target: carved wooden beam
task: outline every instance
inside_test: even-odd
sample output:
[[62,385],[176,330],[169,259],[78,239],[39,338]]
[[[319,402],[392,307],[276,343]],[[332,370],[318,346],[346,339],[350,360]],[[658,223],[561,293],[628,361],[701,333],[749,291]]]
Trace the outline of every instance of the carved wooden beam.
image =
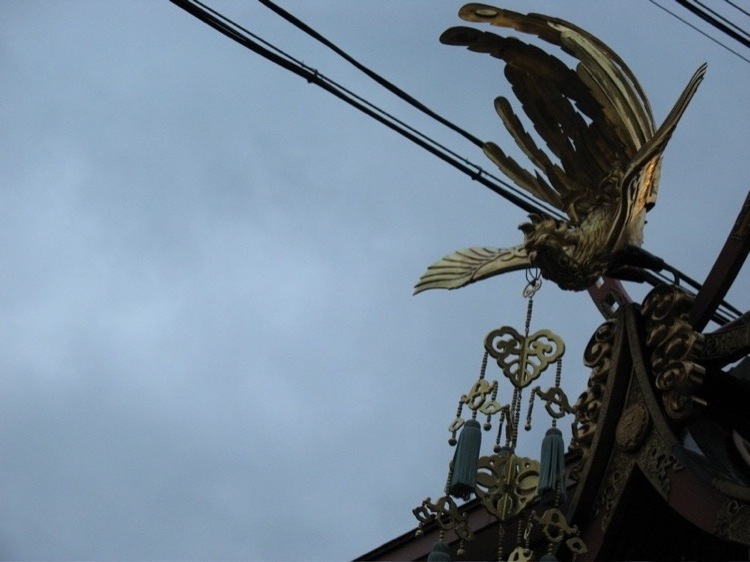
[[703,331],[708,322],[734,281],[750,251],[750,191],[746,198],[735,223],[713,267],[696,297],[690,320],[693,327],[699,332]]
[[588,293],[596,306],[605,319],[613,318],[618,310],[632,301],[622,284],[619,280],[608,277],[603,277],[595,284],[588,288]]

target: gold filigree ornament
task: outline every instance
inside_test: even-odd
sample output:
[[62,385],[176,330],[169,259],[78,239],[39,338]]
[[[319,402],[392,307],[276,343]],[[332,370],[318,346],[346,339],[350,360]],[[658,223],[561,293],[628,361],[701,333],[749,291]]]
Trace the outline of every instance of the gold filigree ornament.
[[745,544],[750,544],[750,504],[745,503],[733,498],[723,504],[720,510],[718,511],[714,525],[714,529],[718,536],[724,538]]
[[575,418],[572,434],[571,450],[581,452],[581,459],[573,468],[570,474],[571,478],[578,480],[582,469],[590,455],[594,436],[599,428],[599,417],[602,410],[602,401],[606,387],[614,374],[616,366],[613,361],[614,345],[616,330],[616,323],[609,319],[597,329],[590,339],[584,351],[584,364],[591,369],[586,391],[582,393],[573,407]]
[[533,512],[533,519],[541,526],[543,534],[548,542],[550,552],[560,543],[564,540],[566,545],[571,552],[575,555],[586,553],[588,550],[584,542],[580,536],[580,531],[577,525],[570,525],[562,511],[556,508],[549,508],[540,516]]
[[510,562],[531,562],[533,559],[533,552],[531,549],[521,546],[517,546],[509,555],[507,561]]
[[536,496],[537,485],[539,477],[539,462],[529,458],[519,457],[507,451],[502,453],[480,458],[477,476],[477,486],[476,493],[485,508],[501,522],[506,522],[519,514]]
[[[496,26],[500,35],[474,27],[461,26],[447,29],[439,41],[504,60],[506,78],[527,118],[525,123],[507,98],[496,97],[494,104],[497,115],[530,164],[530,169],[494,142],[483,143],[484,154],[516,185],[558,212],[533,212],[521,227],[523,243],[505,248],[470,248],[451,253],[429,267],[415,287],[415,293],[429,289],[454,289],[506,272],[535,267],[562,289],[579,291],[587,289],[603,276],[611,277],[626,273],[627,266],[648,267],[648,258],[641,251],[646,213],[656,204],[662,155],[678,123],[704,77],[706,65],[699,67],[660,126],[654,121],[649,102],[631,69],[604,42],[572,23],[537,13],[528,15],[473,2],[460,9],[459,15],[465,22]],[[516,31],[537,37],[576,60],[574,65],[516,36]],[[529,132],[529,123],[549,150],[545,150]]]
[[[559,419],[568,414],[574,414],[573,408],[570,404],[567,396],[561,388],[557,387],[551,387],[546,391],[541,391],[541,387],[535,387],[530,401],[533,405],[533,398],[538,397],[545,402],[545,409],[550,417],[554,419]],[[532,413],[532,409],[530,405],[526,429],[530,429],[530,421]]]
[[704,335],[695,331],[690,322],[690,311],[694,301],[693,297],[679,288],[662,285],[652,290],[644,300],[641,311],[645,320],[646,334],[646,345],[649,351],[651,368],[655,386],[661,395],[664,410],[671,419],[678,421],[686,420],[698,412],[701,406],[706,405],[694,394],[702,384],[706,369],[695,361],[701,354],[704,341]]
[[487,417],[484,426],[485,432],[492,428],[491,421],[492,416],[500,413],[500,425],[509,421],[510,414],[509,405],[503,405],[496,400],[499,388],[497,381],[489,381],[485,379],[488,359],[488,353],[484,352],[479,377],[472,385],[468,392],[460,397],[455,418],[448,427],[451,434],[449,444],[454,447],[457,443],[456,434],[467,422],[462,416],[464,405],[472,411],[471,419],[475,420],[479,412]]
[[474,535],[468,526],[468,516],[464,513],[460,512],[456,503],[449,495],[444,495],[434,502],[429,497],[423,500],[421,505],[411,510],[420,523],[416,532],[416,536],[422,536],[425,525],[434,522],[440,527],[440,534],[442,539],[446,531],[453,530],[462,541],[469,541],[474,539]]
[[524,388],[533,382],[546,370],[548,366],[562,356],[565,350],[563,340],[558,336],[549,330],[540,330],[530,335],[521,335],[513,327],[505,326],[489,333],[485,340],[485,347],[490,355],[495,358],[505,377],[509,379],[516,388]]
[[618,422],[615,435],[617,444],[623,451],[630,452],[637,451],[643,444],[648,436],[651,425],[651,419],[647,409],[642,403],[633,403],[626,409]]
[[[461,514],[453,498],[468,500],[474,493],[487,511],[504,524],[515,518],[520,521],[521,513],[538,501],[552,508],[565,502],[564,443],[561,432],[556,428],[557,420],[573,411],[561,385],[562,359],[565,349],[564,341],[548,329],[530,333],[534,296],[541,286],[541,273],[529,270],[523,294],[528,303],[523,334],[508,326],[491,331],[485,338],[483,354],[479,376],[459,399],[455,416],[448,427],[450,433],[449,444],[455,448],[449,467],[444,496],[434,503],[429,498],[413,511],[419,522],[420,531],[426,523],[434,521],[440,526],[440,541],[447,530],[455,530],[462,541],[472,539],[465,517]],[[545,402],[545,409],[552,419],[552,429],[548,431],[542,446],[541,462],[515,455],[524,398],[524,389],[539,378],[552,365],[556,366],[553,386],[544,392],[537,386],[531,393],[526,421],[529,430],[534,399],[539,398]],[[498,401],[501,380],[488,380],[487,369],[490,355],[494,358],[511,387],[504,402]],[[493,455],[481,457],[482,433],[478,416],[485,416],[484,430],[488,431],[493,428],[492,417],[498,419]],[[515,553],[521,561],[529,549],[529,544]],[[500,537],[498,543],[500,549],[504,540]],[[464,417],[465,408],[471,413]]]

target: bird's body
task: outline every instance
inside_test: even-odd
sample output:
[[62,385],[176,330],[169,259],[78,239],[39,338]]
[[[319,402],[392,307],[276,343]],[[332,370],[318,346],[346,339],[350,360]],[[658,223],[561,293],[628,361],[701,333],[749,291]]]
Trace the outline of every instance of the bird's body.
[[583,290],[591,286],[606,270],[609,260],[609,254],[602,251],[601,242],[609,229],[607,222],[609,215],[604,212],[591,212],[580,226],[571,226],[566,222],[548,218],[521,225],[521,229],[525,232],[523,247],[528,255],[530,264],[538,267],[544,277],[554,281],[564,290]]
[[517,39],[465,27],[450,28],[441,37],[441,43],[461,45],[506,61],[505,74],[534,129],[553,155],[540,150],[504,97],[495,99],[495,110],[521,150],[536,167],[534,174],[523,168],[495,143],[486,142],[483,152],[518,186],[567,215],[567,220],[532,214],[529,222],[520,226],[524,234],[523,244],[506,249],[472,248],[452,253],[430,267],[417,285],[415,292],[433,288],[453,288],[508,271],[537,266],[543,275],[564,289],[584,291],[604,275],[613,274],[623,254],[642,245],[645,214],[656,202],[662,152],[705,73],[705,64],[698,69],[661,126],[656,128],[648,101],[635,77],[619,56],[596,37],[563,20],[537,14],[521,14],[481,4],[467,4],[458,13],[464,21],[483,22],[532,34],[557,46],[580,61],[574,70],[540,48]]

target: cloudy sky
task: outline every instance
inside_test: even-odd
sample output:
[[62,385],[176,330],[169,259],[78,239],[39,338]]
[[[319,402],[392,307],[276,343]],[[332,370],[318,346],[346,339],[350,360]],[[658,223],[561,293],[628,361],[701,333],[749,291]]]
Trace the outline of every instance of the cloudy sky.
[[[167,1],[5,1],[0,4],[0,381],[0,557],[6,559],[155,559],[342,560],[357,556],[416,526],[410,510],[426,496],[440,496],[451,451],[445,440],[457,400],[477,376],[485,333],[503,324],[523,328],[523,274],[513,274],[457,291],[411,295],[413,284],[428,264],[450,251],[473,245],[509,245],[519,242],[522,211],[326,93],[234,44]],[[649,3],[506,1],[505,8],[553,13],[598,34],[629,63],[649,95],[658,122],[664,117],[697,66],[707,60],[709,72],[667,150],[658,204],[649,217],[645,247],[699,280],[705,277],[748,190],[750,66]],[[510,146],[492,107],[492,98],[506,91],[500,61],[437,42],[442,30],[458,23],[459,1],[285,1],[283,6],[434,109],[481,137]],[[256,2],[216,2],[210,5],[485,166],[479,150],[391,97]],[[551,328],[568,341],[564,383],[573,399],[586,384],[581,351],[601,319],[586,294],[566,293],[547,283],[537,298],[532,328]],[[748,310],[750,274],[744,271],[729,297],[735,306]],[[538,433],[522,438],[521,453],[537,455]]]

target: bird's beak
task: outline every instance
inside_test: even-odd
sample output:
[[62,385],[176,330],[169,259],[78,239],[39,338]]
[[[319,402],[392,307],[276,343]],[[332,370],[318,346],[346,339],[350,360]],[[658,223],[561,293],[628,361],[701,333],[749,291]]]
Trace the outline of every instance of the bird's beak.
[[538,224],[542,222],[545,218],[541,215],[536,213],[532,213],[528,215],[531,222],[529,223],[523,223],[518,227],[524,234],[528,234],[532,232]]
[[530,215],[529,213],[529,220],[530,218],[532,224],[537,224],[541,223],[544,219],[544,218],[546,218],[539,214],[535,213],[531,213]]

